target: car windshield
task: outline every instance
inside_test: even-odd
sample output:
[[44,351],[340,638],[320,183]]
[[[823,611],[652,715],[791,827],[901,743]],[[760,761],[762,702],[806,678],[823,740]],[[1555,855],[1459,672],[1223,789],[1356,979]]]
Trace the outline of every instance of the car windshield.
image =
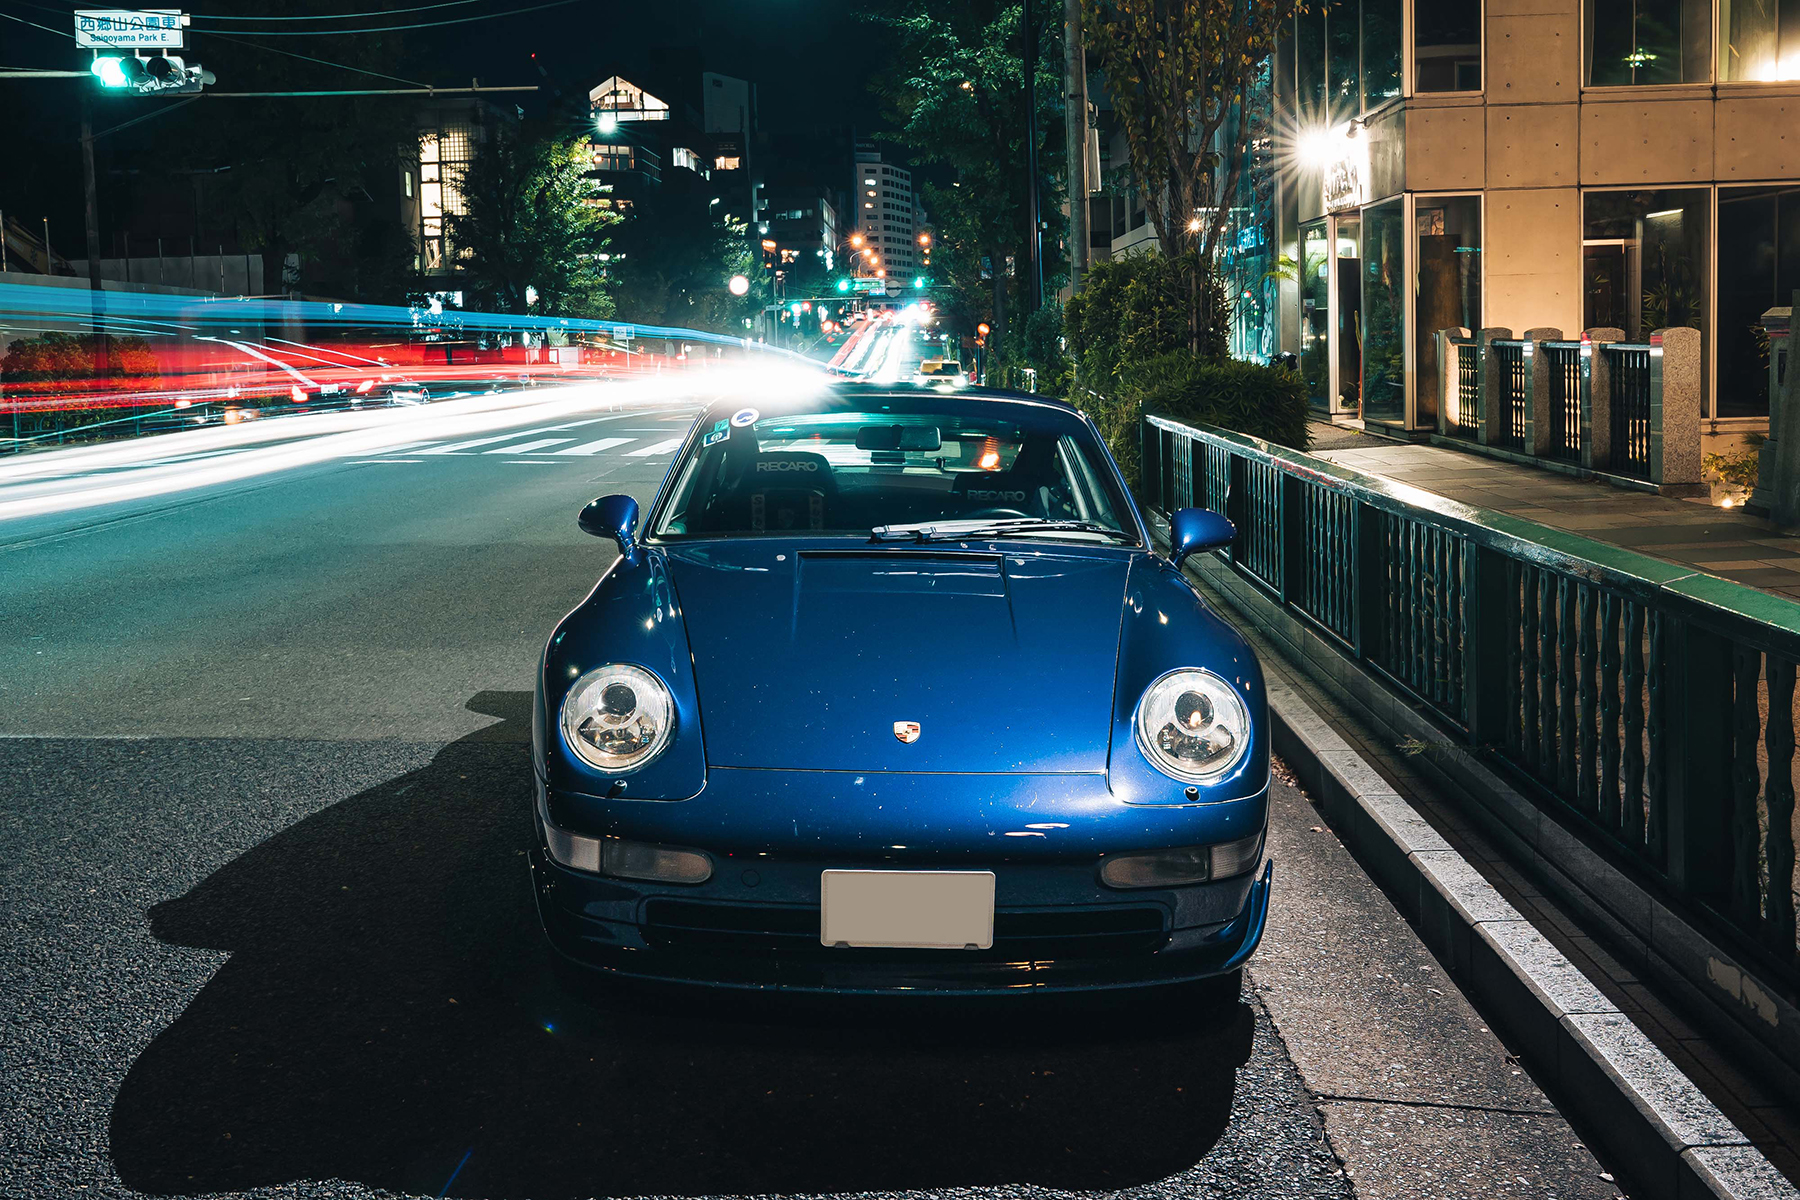
[[763,416],[748,408],[732,418],[712,417],[677,470],[675,485],[650,534],[669,540],[806,533],[847,534],[893,539],[1000,538],[1138,543],[1137,530],[1097,438],[1076,414],[1044,406],[974,402],[956,405],[894,398],[864,407]]
[[957,375],[960,370],[960,364],[954,361],[944,360],[925,360],[919,365],[918,374],[926,376],[947,375]]

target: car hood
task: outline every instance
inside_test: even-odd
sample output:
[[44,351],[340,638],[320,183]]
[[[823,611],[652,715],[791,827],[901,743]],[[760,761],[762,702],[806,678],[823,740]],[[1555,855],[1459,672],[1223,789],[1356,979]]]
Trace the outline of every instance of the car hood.
[[[1126,552],[981,552],[948,548],[813,548],[749,539],[673,549],[667,558],[691,646],[708,764],[719,767],[860,771],[987,772],[1105,772],[1122,607],[1130,560]],[[895,726],[907,722],[919,725],[917,740],[903,743]]]

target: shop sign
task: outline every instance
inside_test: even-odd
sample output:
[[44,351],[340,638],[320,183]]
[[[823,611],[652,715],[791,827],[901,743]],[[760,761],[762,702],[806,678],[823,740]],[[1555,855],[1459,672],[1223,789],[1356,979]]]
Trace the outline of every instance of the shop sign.
[[1334,136],[1335,152],[1327,161],[1323,171],[1323,205],[1328,212],[1360,207],[1366,202],[1369,161],[1367,136],[1353,123],[1341,140]]

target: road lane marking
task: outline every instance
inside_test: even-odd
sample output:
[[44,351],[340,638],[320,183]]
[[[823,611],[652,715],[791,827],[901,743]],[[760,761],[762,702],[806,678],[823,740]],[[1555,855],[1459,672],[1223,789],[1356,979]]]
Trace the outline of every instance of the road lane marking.
[[377,459],[349,460],[348,465],[379,465],[421,463],[423,459],[382,458]]
[[541,458],[537,459],[529,459],[503,460],[503,465],[560,465],[547,458]]
[[638,449],[626,452],[626,456],[641,457],[669,453],[680,447],[685,438],[673,438]]
[[569,456],[587,456],[638,440],[634,438],[615,437],[602,439],[553,451],[551,454]]
[[550,446],[559,445],[576,439],[570,438],[548,438],[515,445],[509,445],[483,451],[484,454],[492,455],[499,454],[514,454],[531,452]]

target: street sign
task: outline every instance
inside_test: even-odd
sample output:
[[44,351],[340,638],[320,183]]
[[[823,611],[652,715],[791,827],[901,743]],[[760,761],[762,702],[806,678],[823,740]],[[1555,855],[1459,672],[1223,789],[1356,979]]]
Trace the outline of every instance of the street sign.
[[902,285],[897,279],[890,279],[886,281],[885,290],[885,294],[890,297],[896,297],[900,295],[902,291]]
[[874,295],[881,294],[885,291],[886,281],[881,278],[859,278],[852,281],[853,289],[856,293]]
[[184,29],[189,18],[179,10],[79,10],[74,13],[76,43],[79,47],[96,49],[127,48],[179,49],[184,47]]

